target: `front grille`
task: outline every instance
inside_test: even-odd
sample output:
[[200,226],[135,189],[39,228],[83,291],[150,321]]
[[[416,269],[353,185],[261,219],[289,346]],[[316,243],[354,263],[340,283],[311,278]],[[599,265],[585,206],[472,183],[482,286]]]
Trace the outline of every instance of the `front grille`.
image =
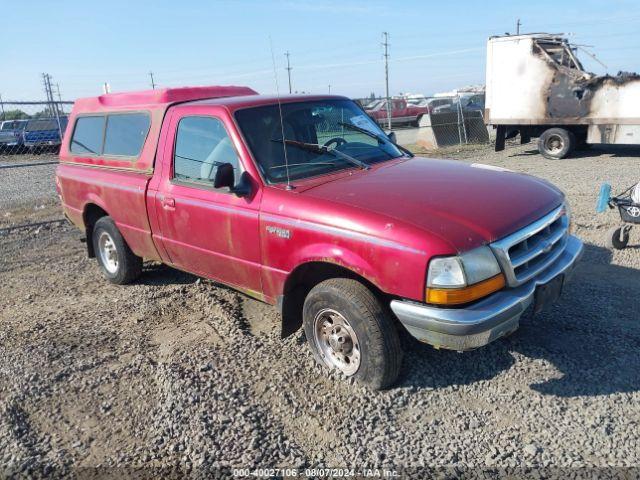
[[493,250],[502,268],[509,286],[515,287],[527,282],[547,268],[561,255],[567,243],[568,235],[569,220],[565,207],[561,206],[537,221],[519,231],[491,244]]

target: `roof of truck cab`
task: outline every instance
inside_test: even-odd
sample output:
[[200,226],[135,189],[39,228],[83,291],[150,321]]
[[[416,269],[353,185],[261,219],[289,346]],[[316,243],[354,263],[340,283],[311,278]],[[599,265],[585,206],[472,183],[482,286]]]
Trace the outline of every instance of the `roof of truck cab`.
[[245,108],[272,105],[279,103],[292,103],[306,101],[329,100],[348,100],[347,97],[336,95],[320,95],[302,94],[284,95],[280,96],[276,95],[264,95],[254,94],[256,95],[237,96],[221,98],[216,98],[185,102],[182,106],[211,105],[227,107],[231,112]]
[[74,111],[85,113],[96,113],[117,110],[164,110],[174,104],[206,99],[257,95],[256,91],[248,87],[240,86],[207,86],[205,87],[191,87],[169,88],[119,93],[109,93],[98,96],[78,99],[74,105]]

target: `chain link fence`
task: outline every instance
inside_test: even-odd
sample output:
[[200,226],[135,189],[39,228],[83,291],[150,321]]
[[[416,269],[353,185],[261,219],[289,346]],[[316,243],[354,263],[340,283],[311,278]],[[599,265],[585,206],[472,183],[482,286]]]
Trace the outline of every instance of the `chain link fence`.
[[1,101],[0,106],[0,156],[7,157],[23,154],[35,154],[58,153],[68,121],[68,117],[74,102],[66,101]]
[[[484,94],[463,95],[452,96],[424,97],[406,97],[390,99],[391,109],[391,130],[397,133],[398,143],[406,146],[415,144],[428,149],[434,149],[458,145],[490,143],[492,131],[485,126],[483,117],[484,101]],[[72,101],[1,101],[0,106],[0,156],[6,159],[11,156],[27,154],[57,154],[68,122],[68,116],[73,105]],[[382,128],[388,129],[389,119],[387,115],[386,98],[369,98],[355,99]]]
[[490,144],[492,131],[484,123],[484,93],[471,93],[451,96],[423,97],[399,97],[390,99],[390,114],[387,113],[387,102],[385,98],[375,98],[355,99],[383,129],[395,131],[400,144],[416,144],[429,150],[457,145],[478,144]]

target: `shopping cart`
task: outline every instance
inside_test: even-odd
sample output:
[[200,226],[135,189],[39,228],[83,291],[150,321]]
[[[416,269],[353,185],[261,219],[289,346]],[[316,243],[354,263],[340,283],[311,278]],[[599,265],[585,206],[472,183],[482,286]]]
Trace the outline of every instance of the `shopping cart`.
[[612,228],[608,233],[607,238],[607,244],[610,248],[619,249],[624,249],[628,246],[630,232],[633,226],[640,224],[640,183],[630,187],[616,196],[611,197],[611,186],[604,183],[601,187],[596,210],[600,213],[604,212],[607,206],[612,209],[617,208],[619,212],[623,225]]

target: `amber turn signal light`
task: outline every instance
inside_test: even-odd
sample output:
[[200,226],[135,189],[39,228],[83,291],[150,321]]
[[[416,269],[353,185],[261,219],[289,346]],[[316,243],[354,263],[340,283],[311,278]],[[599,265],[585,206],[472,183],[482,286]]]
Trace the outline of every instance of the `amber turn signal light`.
[[463,288],[446,289],[432,288],[426,288],[426,302],[439,305],[457,305],[471,302],[486,296],[505,287],[505,279],[502,273],[483,281]]

